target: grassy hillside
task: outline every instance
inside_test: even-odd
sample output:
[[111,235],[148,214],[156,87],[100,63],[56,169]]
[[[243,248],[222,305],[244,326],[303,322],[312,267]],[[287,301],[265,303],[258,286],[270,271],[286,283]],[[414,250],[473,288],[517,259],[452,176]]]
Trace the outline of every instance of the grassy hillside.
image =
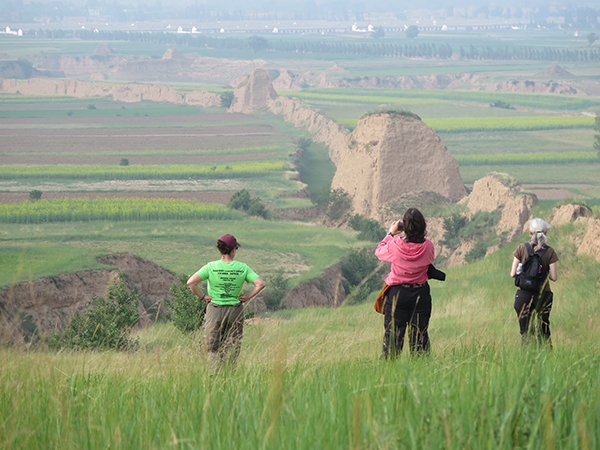
[[0,445],[4,448],[195,448],[378,448],[567,449],[596,448],[600,443],[600,398],[599,393],[600,307],[597,301],[600,264],[575,255],[573,237],[581,233],[581,224],[553,228],[549,238],[559,255],[559,281],[553,285],[555,302],[551,320],[555,350],[521,347],[513,304],[514,288],[508,275],[512,249],[520,240],[477,263],[449,270],[447,282],[432,282],[434,306],[430,331],[433,346],[431,356],[416,358],[404,354],[396,361],[379,360],[383,322],[369,301],[360,305],[329,310],[317,309],[286,311],[247,323],[239,368],[209,378],[198,340],[184,338],[169,323],[138,331],[142,348],[134,353],[48,353],[41,349],[27,353],[16,350],[0,350],[4,363],[0,369]]
[[189,274],[198,269],[206,262],[218,258],[218,252],[215,247],[216,238],[227,232],[234,234],[243,245],[237,257],[252,266],[257,272],[266,277],[280,269],[295,278],[294,283],[316,276],[343,257],[353,246],[366,244],[358,241],[353,230],[325,229],[313,225],[246,218],[242,220],[163,220],[110,222],[104,221],[39,224],[3,224],[2,251],[0,259],[0,286],[5,286],[12,283],[99,267],[95,257],[112,253],[131,252],[138,256],[149,260],[176,273]]

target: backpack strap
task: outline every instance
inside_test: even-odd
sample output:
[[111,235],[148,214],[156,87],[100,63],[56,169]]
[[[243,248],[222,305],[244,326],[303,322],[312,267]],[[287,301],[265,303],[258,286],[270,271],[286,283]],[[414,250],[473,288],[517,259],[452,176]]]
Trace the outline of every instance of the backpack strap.
[[[537,253],[540,258],[541,258],[548,249],[548,245],[544,245]],[[530,257],[533,255],[533,251],[531,246],[529,242],[524,243],[524,244],[528,252],[528,256]]]

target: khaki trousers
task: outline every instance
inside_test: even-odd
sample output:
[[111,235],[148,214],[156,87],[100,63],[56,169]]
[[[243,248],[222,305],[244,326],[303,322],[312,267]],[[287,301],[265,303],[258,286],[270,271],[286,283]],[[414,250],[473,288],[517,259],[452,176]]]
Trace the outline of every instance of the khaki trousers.
[[205,343],[207,351],[207,356],[210,370],[217,370],[225,362],[235,364],[240,353],[244,319],[243,305],[223,306],[217,305],[211,302],[207,306],[205,318]]

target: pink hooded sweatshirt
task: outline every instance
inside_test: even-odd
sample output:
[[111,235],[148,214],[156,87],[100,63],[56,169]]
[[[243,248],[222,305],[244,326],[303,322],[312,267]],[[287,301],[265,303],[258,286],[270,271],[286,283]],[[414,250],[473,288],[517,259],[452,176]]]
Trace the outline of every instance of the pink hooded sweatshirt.
[[422,243],[417,243],[405,242],[402,238],[387,235],[379,244],[375,251],[375,255],[379,260],[391,263],[391,270],[385,280],[386,285],[411,284],[424,284],[428,279],[427,272],[430,264],[434,263],[434,246],[432,242],[427,239]]

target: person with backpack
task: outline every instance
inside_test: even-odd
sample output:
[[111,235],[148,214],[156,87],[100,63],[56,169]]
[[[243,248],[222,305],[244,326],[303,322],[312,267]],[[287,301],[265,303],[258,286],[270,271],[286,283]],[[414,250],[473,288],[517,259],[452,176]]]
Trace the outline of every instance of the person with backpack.
[[[546,244],[547,240],[546,232],[552,227],[541,218],[535,218],[529,223],[530,233],[530,242],[520,244],[514,252],[514,256],[510,274],[515,280],[515,284],[518,288],[516,292],[514,306],[518,319],[523,344],[530,341],[531,337],[536,335],[538,342],[543,342],[551,346],[550,322],[549,318],[553,302],[553,294],[548,281],[557,281],[557,270],[556,265],[558,257],[554,249]],[[537,320],[532,323],[532,316],[537,316]]]

